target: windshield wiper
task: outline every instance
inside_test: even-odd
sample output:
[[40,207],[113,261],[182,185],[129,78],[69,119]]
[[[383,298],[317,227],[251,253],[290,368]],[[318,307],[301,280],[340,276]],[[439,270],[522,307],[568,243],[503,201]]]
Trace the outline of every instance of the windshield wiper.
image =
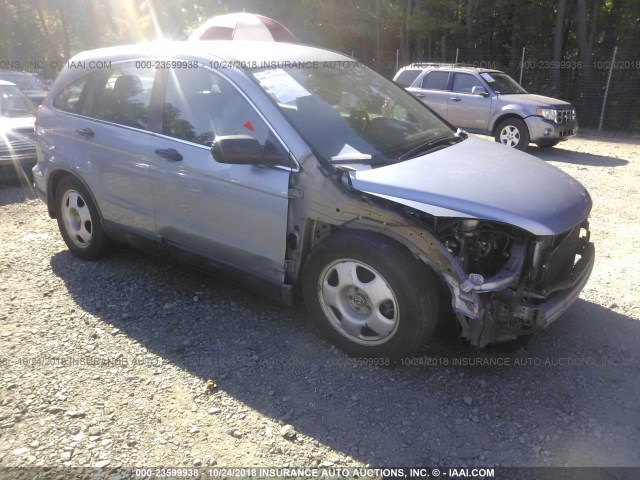
[[403,161],[408,159],[413,158],[421,154],[427,153],[428,151],[440,146],[446,146],[445,144],[448,142],[454,142],[456,143],[465,139],[460,135],[458,130],[455,135],[449,135],[442,137],[437,138],[412,149],[406,153],[400,156],[398,160]]

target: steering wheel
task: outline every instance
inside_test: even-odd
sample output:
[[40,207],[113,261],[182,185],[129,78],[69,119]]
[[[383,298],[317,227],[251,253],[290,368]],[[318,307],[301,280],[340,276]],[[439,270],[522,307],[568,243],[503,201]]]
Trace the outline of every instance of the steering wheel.
[[353,108],[350,113],[349,119],[349,123],[359,132],[364,132],[369,124],[369,116],[367,112],[363,109]]

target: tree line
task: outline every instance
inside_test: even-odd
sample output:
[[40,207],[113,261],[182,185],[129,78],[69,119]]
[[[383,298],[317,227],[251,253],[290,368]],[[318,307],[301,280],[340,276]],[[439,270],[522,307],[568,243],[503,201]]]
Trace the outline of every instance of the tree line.
[[[181,39],[210,16],[246,10],[273,18],[287,26],[302,43],[313,44],[347,53],[388,76],[392,76],[397,67],[417,61],[478,63],[484,61],[517,77],[523,67],[523,47],[528,65],[537,67],[523,77],[523,82],[548,94],[569,96],[572,101],[589,105],[602,100],[613,50],[617,46],[618,60],[613,78],[613,95],[629,86],[637,88],[640,75],[640,4],[637,0],[261,0],[28,0],[0,0],[0,68],[25,65],[49,78],[57,73],[55,68],[80,51],[100,47],[152,40],[159,37]],[[640,128],[640,118],[637,114],[626,122]],[[636,112],[640,104],[633,103]]]

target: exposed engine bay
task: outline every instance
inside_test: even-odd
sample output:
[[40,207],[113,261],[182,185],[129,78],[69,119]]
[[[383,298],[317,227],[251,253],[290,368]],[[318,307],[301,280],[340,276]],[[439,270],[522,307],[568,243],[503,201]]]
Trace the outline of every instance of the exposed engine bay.
[[462,335],[478,346],[514,339],[518,336],[531,334],[545,327],[555,319],[542,306],[573,287],[590,272],[585,271],[594,247],[589,248],[589,228],[587,222],[559,235],[547,236],[536,236],[512,226],[477,220],[461,220],[447,219],[436,223],[436,233],[446,248],[459,262],[468,277],[467,281],[457,286],[447,279],[454,291],[454,295],[464,299],[465,295],[477,296],[479,307],[477,311],[470,312],[465,308],[459,308],[460,303],[455,297],[453,302],[462,330]]

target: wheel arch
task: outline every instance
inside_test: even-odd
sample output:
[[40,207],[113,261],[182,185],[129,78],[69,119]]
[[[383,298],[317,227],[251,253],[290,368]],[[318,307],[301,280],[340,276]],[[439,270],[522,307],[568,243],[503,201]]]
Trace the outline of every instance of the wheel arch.
[[312,241],[307,247],[303,256],[302,268],[296,282],[299,286],[305,273],[305,268],[308,258],[317,247],[329,238],[347,232],[359,232],[369,235],[379,237],[396,245],[416,259],[427,272],[431,275],[439,293],[450,291],[442,275],[443,272],[453,275],[461,272],[454,272],[454,265],[444,266],[440,272],[436,266],[437,262],[443,263],[444,258],[439,260],[430,257],[425,249],[419,246],[426,241],[431,250],[441,252],[439,242],[426,236],[421,232],[415,234],[411,232],[402,236],[389,229],[381,229],[377,226],[354,223],[341,227],[321,222],[314,222],[311,234]]
[[100,207],[91,189],[85,180],[67,169],[58,169],[50,174],[47,185],[47,205],[50,217],[53,218],[57,218],[57,209],[55,200],[57,195],[57,189],[61,181],[67,176],[79,181],[88,193],[95,206],[98,211],[100,221],[102,224],[103,216]]
[[[498,128],[501,123],[505,120],[510,118],[514,118],[524,122],[526,127],[525,117],[513,112],[504,113],[495,119],[491,129],[491,136],[495,136]],[[528,125],[527,128],[528,130]]]

